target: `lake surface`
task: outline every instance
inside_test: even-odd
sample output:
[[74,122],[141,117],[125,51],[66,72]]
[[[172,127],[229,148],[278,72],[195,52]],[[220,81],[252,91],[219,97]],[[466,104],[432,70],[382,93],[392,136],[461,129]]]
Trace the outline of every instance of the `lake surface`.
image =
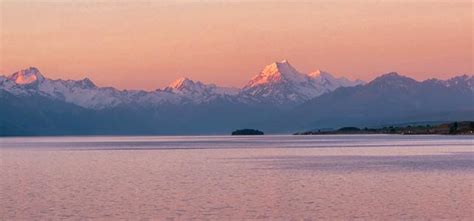
[[0,138],[0,220],[91,219],[111,220],[122,219],[186,220],[193,219],[226,220],[254,219],[283,220],[355,219],[372,220],[429,219],[474,220],[474,141],[472,136],[334,135],[324,136],[278,136],[238,137],[223,136],[189,137],[49,137],[27,138]]

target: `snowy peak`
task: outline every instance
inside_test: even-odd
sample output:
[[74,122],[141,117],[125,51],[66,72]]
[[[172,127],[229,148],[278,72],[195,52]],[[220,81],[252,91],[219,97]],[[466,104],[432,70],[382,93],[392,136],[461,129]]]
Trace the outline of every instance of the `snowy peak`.
[[54,80],[44,77],[37,68],[32,67],[16,72],[5,78],[7,80],[0,81],[0,89],[3,89],[15,95],[23,96],[38,95],[47,97],[55,100],[59,100],[75,104],[79,106],[87,108],[98,109],[115,106],[123,102],[123,96],[117,89],[111,88],[98,88],[91,80],[87,78],[80,80]]
[[93,89],[98,87],[88,78],[84,78],[84,79],[77,81],[75,81],[75,84],[80,87],[86,89]]
[[275,62],[271,64],[266,66],[262,71],[250,80],[250,81],[244,88],[254,87],[259,85],[273,83],[283,82],[287,81],[294,82],[301,82],[305,81],[305,76],[297,71],[287,60],[284,60],[280,62]]
[[185,77],[181,77],[172,82],[167,88],[173,90],[179,90],[184,89],[193,85],[196,84],[195,82]]
[[317,78],[321,77],[328,78],[334,78],[331,74],[325,71],[319,70],[315,70],[317,71],[312,72],[306,75],[312,78]]
[[330,88],[333,90],[337,88],[338,87],[350,87],[366,83],[362,80],[358,80],[352,81],[344,77],[338,77],[338,78],[327,72],[319,70],[307,74],[312,80],[314,85],[318,83],[319,87],[324,86]]
[[287,60],[284,60],[280,62],[275,62],[271,64],[266,66],[260,74],[260,75],[269,77],[275,75],[279,75],[279,76],[291,78],[292,76],[300,74]]
[[238,89],[234,88],[219,87],[214,84],[205,84],[199,81],[194,81],[190,79],[185,77],[181,77],[174,81],[168,86],[163,89],[164,91],[173,93],[194,99],[202,99],[206,100],[212,97],[224,95],[234,95],[238,93]]
[[329,73],[320,70],[307,74],[299,73],[288,61],[284,60],[283,61],[273,63],[267,66],[242,89],[242,94],[262,102],[267,102],[279,104],[300,103],[336,89],[339,87],[345,87],[354,86],[362,83],[359,81],[351,81],[345,78],[337,78]]
[[44,80],[44,76],[40,73],[38,69],[34,67],[29,67],[31,68],[26,69],[16,72],[7,78],[12,81],[13,81],[17,84],[23,85],[24,84],[31,84],[38,81],[39,82],[43,80]]
[[196,82],[192,80],[185,77],[181,77],[172,82],[170,85],[164,88],[165,91],[172,92],[180,94],[187,93],[199,93],[206,89],[207,86],[214,86],[212,85],[206,85],[201,82],[197,81]]

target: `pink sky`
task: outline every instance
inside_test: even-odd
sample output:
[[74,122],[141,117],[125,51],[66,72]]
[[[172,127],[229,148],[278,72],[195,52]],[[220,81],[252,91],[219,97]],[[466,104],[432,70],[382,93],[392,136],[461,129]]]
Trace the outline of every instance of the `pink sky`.
[[210,0],[201,2],[196,0],[128,1],[88,1],[84,0],[16,1],[0,0],[0,73],[9,74],[30,66],[38,67],[47,77],[69,79],[90,78],[99,85],[133,89],[154,89],[165,86],[178,77],[184,76],[197,80],[228,86],[242,86],[268,63],[288,59],[301,73],[321,69],[339,76],[369,80],[380,74],[393,71],[418,79],[435,77],[444,79],[457,74],[473,74],[473,3],[469,0],[339,0],[309,1],[297,3],[293,1],[224,1]]

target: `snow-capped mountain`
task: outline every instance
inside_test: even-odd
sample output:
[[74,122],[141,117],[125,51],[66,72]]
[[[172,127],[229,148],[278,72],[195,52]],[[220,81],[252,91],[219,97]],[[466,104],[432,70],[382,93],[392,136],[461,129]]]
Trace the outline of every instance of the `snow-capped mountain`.
[[359,80],[357,81],[351,81],[345,78],[336,78],[327,72],[319,71],[313,72],[309,74],[305,74],[298,72],[288,61],[284,60],[280,62],[276,62],[266,66],[263,70],[249,81],[243,88],[240,95],[266,103],[268,102],[277,104],[300,103],[334,90],[339,87],[348,87],[365,83]]
[[75,81],[71,80],[53,80],[44,77],[37,68],[31,67],[30,68],[16,72],[0,81],[0,87],[13,94],[26,96],[36,94],[63,101],[87,108],[98,109],[109,107],[117,106],[125,101],[124,93],[114,88],[108,87],[98,88],[90,79],[86,78],[82,80]]
[[0,89],[3,89],[15,95],[25,96],[32,95],[39,95],[75,104],[84,108],[97,109],[112,108],[121,105],[135,104],[149,106],[166,105],[170,104],[175,105],[187,103],[201,103],[210,102],[214,99],[236,95],[239,89],[219,87],[213,84],[205,84],[201,82],[195,82],[186,78],[178,79],[169,86],[163,89],[158,89],[154,91],[130,90],[120,90],[110,87],[97,87],[90,79],[86,78],[82,80],[53,80],[44,77],[37,68],[31,67],[27,69],[19,71],[7,77],[3,76],[0,77]]
[[41,82],[44,80],[44,76],[40,73],[38,69],[33,67],[30,67],[30,68],[23,70],[17,72],[6,78],[16,83],[17,84],[22,85],[27,84],[31,84],[35,82]]
[[32,67],[16,72],[9,76],[0,76],[0,88],[13,94],[22,96],[33,95],[39,95],[75,104],[84,108],[97,109],[111,108],[121,105],[135,104],[149,106],[155,106],[167,104],[177,105],[182,104],[202,104],[224,99],[228,101],[244,103],[261,104],[298,104],[342,86],[352,86],[362,83],[350,81],[344,78],[336,78],[325,72],[318,71],[307,75],[299,73],[286,60],[266,66],[263,71],[242,88],[220,87],[214,84],[206,84],[199,81],[194,81],[184,77],[176,80],[167,87],[153,91],[129,90],[120,90],[110,87],[98,87],[88,78],[81,80],[55,80],[44,77],[37,68]]
[[344,77],[341,77],[337,78],[330,74],[330,73],[319,70],[317,70],[317,71],[309,73],[308,75],[312,80],[314,85],[324,89],[327,90],[322,93],[326,93],[334,90],[340,87],[351,87],[353,86],[365,84],[365,82],[359,79],[352,81]]
[[239,90],[238,88],[224,87],[219,87],[214,84],[205,84],[199,81],[194,81],[184,77],[178,79],[173,82],[168,86],[163,89],[163,91],[173,93],[192,100],[192,101],[201,103],[202,102],[206,102],[210,101],[219,97],[226,97],[233,96],[238,94]]

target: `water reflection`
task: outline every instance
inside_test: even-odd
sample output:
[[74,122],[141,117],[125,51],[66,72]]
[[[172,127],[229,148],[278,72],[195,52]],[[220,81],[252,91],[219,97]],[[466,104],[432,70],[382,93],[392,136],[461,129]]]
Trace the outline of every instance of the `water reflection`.
[[311,156],[281,156],[269,157],[247,158],[227,159],[243,163],[254,163],[258,165],[255,169],[271,169],[302,170],[339,171],[391,171],[395,170],[412,171],[416,170],[421,171],[452,170],[474,170],[474,152],[459,152],[455,153],[436,155],[399,156]]

